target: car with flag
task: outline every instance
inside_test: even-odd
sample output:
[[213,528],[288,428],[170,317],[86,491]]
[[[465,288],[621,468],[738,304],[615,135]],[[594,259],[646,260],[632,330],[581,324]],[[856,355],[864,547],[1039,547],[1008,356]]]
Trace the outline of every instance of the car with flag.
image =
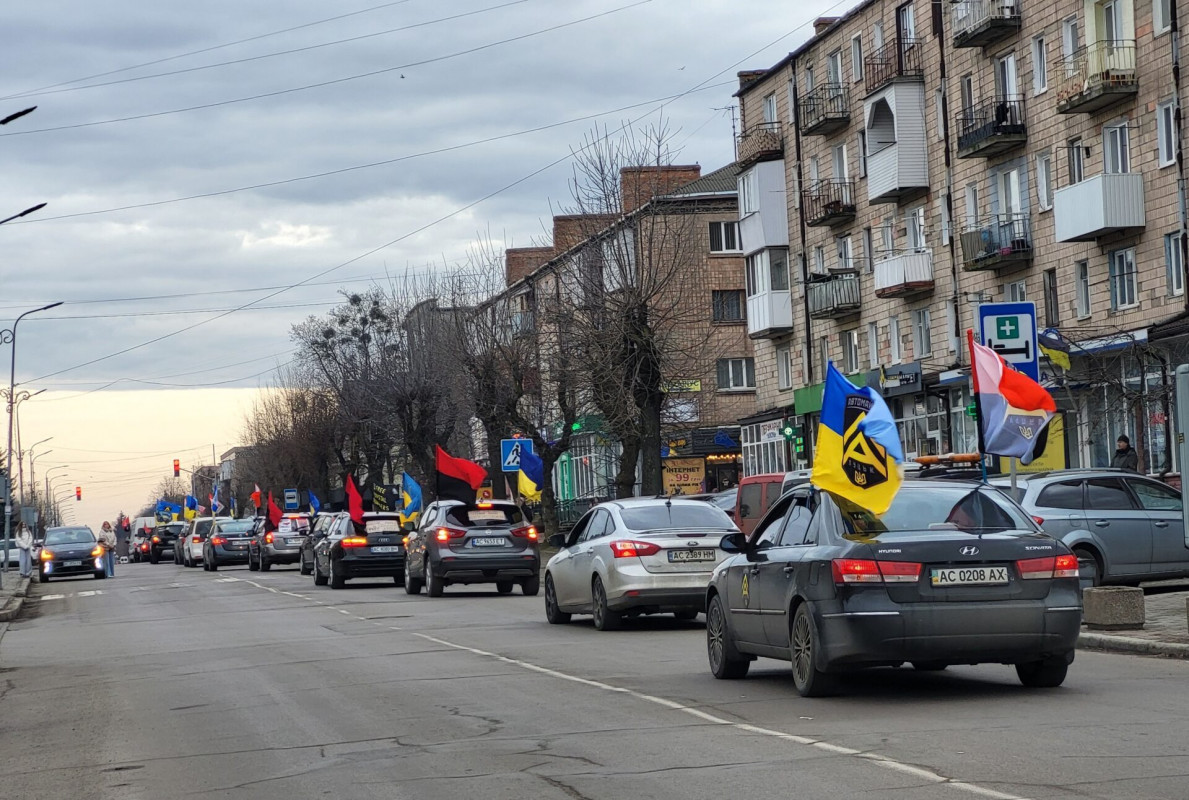
[[680,620],[694,620],[705,608],[706,589],[715,566],[728,556],[720,545],[723,536],[739,530],[724,510],[704,501],[675,498],[631,498],[600,503],[585,514],[568,534],[557,534],[549,540],[558,550],[545,567],[545,609],[548,622],[563,625],[575,614],[591,614],[597,630],[613,630],[621,627],[625,618],[649,614],[672,613]]
[[157,564],[161,559],[167,555],[172,558],[179,537],[187,527],[184,522],[171,522],[158,525],[141,534],[132,538],[133,560],[138,561],[146,560],[153,564]]
[[302,547],[310,531],[311,525],[311,515],[306,513],[282,513],[276,521],[275,526],[269,525],[267,517],[258,518],[248,542],[248,565],[250,571],[269,571],[273,565],[295,564],[300,563]]
[[398,585],[404,581],[406,560],[405,537],[399,513],[393,512],[357,512],[353,521],[351,512],[339,512],[320,519],[311,538],[312,571],[315,585],[324,586],[329,584],[332,589],[343,589],[347,580],[360,578],[389,577]]
[[537,529],[525,520],[522,510],[514,502],[498,500],[462,502],[458,500],[440,500],[429,504],[421,514],[417,527],[408,534],[404,581],[407,594],[418,594],[424,586],[429,597],[440,597],[445,587],[454,584],[494,584],[500,594],[508,594],[518,583],[525,595],[537,595],[540,583],[540,555]]
[[711,671],[717,678],[742,678],[759,656],[792,662],[793,684],[806,697],[834,692],[839,674],[863,668],[911,664],[920,671],[941,670],[952,664],[1013,664],[1020,681],[1031,688],[1060,686],[1073,659],[1082,617],[1077,557],[1062,543],[1045,534],[1025,511],[993,487],[973,482],[919,479],[903,484],[878,514],[859,500],[810,485],[796,488],[773,506],[749,537],[739,533],[724,537],[721,546],[733,555],[717,567],[707,590],[707,650]]
[[175,547],[175,559],[180,565],[191,568],[199,566],[202,562],[205,542],[213,527],[216,523],[231,521],[231,517],[218,517],[205,516],[192,518],[187,524],[184,532],[180,534]]

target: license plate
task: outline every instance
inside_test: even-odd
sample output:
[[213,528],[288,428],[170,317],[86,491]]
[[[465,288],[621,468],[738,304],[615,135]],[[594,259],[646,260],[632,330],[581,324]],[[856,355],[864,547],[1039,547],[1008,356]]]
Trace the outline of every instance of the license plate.
[[63,562],[63,567],[78,567],[82,565],[82,561],[78,560],[71,561],[67,561]]
[[716,551],[713,549],[698,549],[694,550],[668,550],[668,560],[671,562],[712,562],[716,560]]
[[246,543],[230,543],[229,546],[232,549],[243,549],[247,546]]
[[505,545],[506,541],[503,537],[479,537],[471,540],[473,546],[478,547],[501,547]]
[[287,545],[299,545],[302,543],[302,539],[298,538],[288,538],[285,540]]
[[931,570],[931,582],[933,586],[970,585],[992,585],[1009,583],[1008,571],[1006,566],[942,568]]
[[392,553],[399,552],[402,548],[395,546],[371,546],[371,553]]

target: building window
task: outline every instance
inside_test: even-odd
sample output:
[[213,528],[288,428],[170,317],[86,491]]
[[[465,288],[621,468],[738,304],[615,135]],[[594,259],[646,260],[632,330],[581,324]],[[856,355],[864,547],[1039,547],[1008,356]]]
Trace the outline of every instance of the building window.
[[862,232],[863,254],[865,269],[868,273],[874,270],[874,245],[871,227],[865,227]]
[[1082,139],[1078,137],[1069,141],[1067,150],[1068,156],[1068,181],[1070,185],[1080,183],[1084,178],[1084,155]]
[[957,305],[953,299],[947,299],[945,302],[946,320],[946,330],[945,334],[949,352],[953,353],[958,352],[960,345],[958,330],[958,316]]
[[1046,152],[1036,155],[1037,193],[1040,210],[1048,210],[1052,208],[1053,201],[1052,192],[1052,173],[1051,154]]
[[1047,42],[1044,36],[1036,36],[1032,41],[1033,76],[1034,94],[1040,94],[1047,90],[1048,86],[1047,59]]
[[807,65],[805,68],[805,88],[806,92],[812,92],[815,87],[814,69],[812,65]]
[[1075,55],[1080,46],[1080,25],[1077,17],[1073,16],[1064,20],[1062,24],[1062,51],[1066,77],[1071,77],[1076,73],[1077,67]]
[[1026,283],[1025,279],[1005,284],[1004,290],[1005,302],[1027,302]]
[[745,264],[745,287],[747,296],[751,297],[760,293],[762,289],[759,285],[759,280],[761,273],[763,253],[761,252],[746,257]]
[[740,246],[738,222],[709,222],[710,244],[710,252],[714,253],[733,252],[740,252]]
[[1087,318],[1091,313],[1091,305],[1088,261],[1082,260],[1075,263],[1076,308],[1076,312],[1079,319]]
[[745,320],[744,311],[745,306],[741,290],[713,290],[712,294],[713,318],[714,322],[736,322]]
[[829,336],[822,336],[819,341],[819,349],[821,376],[823,380],[828,373],[828,367],[830,363]]
[[814,249],[814,272],[821,274],[826,272],[824,248],[821,246],[816,246]]
[[1164,237],[1168,289],[1169,295],[1180,295],[1184,293],[1184,265],[1179,233],[1171,233]]
[[854,269],[856,265],[853,253],[853,245],[851,236],[841,236],[836,238],[836,242],[839,265],[841,269]]
[[738,190],[741,215],[745,216],[758,210],[759,204],[755,170],[743,173],[739,178]]
[[787,291],[789,287],[788,250],[781,248],[775,248],[768,251],[770,288],[774,291]]
[[1046,327],[1053,327],[1059,324],[1059,313],[1056,269],[1048,269],[1043,272],[1044,310]]
[[849,161],[846,142],[842,142],[832,149],[832,164],[833,178],[840,180],[845,180],[849,179]]
[[1103,130],[1104,144],[1104,173],[1113,174],[1126,173],[1130,171],[1129,152],[1129,130],[1126,122],[1105,126]]
[[755,388],[754,362],[753,358],[730,358],[717,360],[717,383],[720,391],[732,391],[751,390]]
[[880,227],[881,249],[882,255],[886,258],[890,258],[895,254],[894,239],[894,218],[890,217],[885,217]]
[[1171,8],[1175,0],[1154,0],[1153,5],[1153,25],[1155,33],[1159,34],[1170,30],[1171,26]]
[[851,53],[852,73],[854,82],[858,83],[864,80],[863,50],[862,45],[861,35],[857,34],[851,39]]
[[915,350],[915,355],[918,360],[932,354],[931,329],[931,317],[929,308],[924,308],[912,312],[913,320],[913,331]]
[[860,370],[859,359],[859,332],[856,328],[840,332],[840,344],[843,370],[845,374],[852,374]]
[[1111,306],[1112,310],[1123,310],[1137,305],[1137,279],[1134,247],[1111,252],[1109,256]]
[[865,130],[858,131],[859,143],[859,177],[866,177],[867,173],[867,135]]
[[777,365],[778,377],[778,389],[783,390],[788,390],[792,388],[792,372],[791,368],[792,348],[790,344],[785,344],[778,347],[775,352]]
[[878,325],[874,321],[867,324],[867,338],[868,360],[869,369],[878,369],[881,362],[879,356]]
[[777,112],[776,97],[775,93],[771,93],[763,97],[762,103],[763,113],[763,121],[768,124],[777,122]]
[[974,183],[966,185],[965,192],[965,211],[967,228],[973,228],[978,225],[979,219],[979,207],[978,186]]
[[942,196],[941,207],[941,223],[942,245],[949,246],[951,237],[952,222],[951,213],[951,197],[948,193]]
[[908,211],[906,222],[909,248],[915,252],[922,252],[927,248],[926,229],[926,209],[923,205]]
[[808,164],[809,178],[811,182],[817,182],[820,178],[820,161],[817,156],[813,156],[809,159]]
[[1174,164],[1176,159],[1176,132],[1175,121],[1176,105],[1174,101],[1169,101],[1158,105],[1157,110],[1158,144],[1159,165],[1162,167]]
[[889,362],[893,364],[899,364],[902,360],[902,344],[899,321],[899,317],[894,317],[889,320],[888,326],[889,344]]

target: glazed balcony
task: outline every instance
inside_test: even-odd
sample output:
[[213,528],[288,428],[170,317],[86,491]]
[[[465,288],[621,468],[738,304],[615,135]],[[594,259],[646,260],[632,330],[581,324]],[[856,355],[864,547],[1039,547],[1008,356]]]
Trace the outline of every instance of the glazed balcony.
[[742,171],[759,162],[784,159],[784,145],[781,122],[765,122],[748,128],[737,138],[738,170]]
[[1027,140],[1027,131],[1023,99],[1018,96],[1001,96],[981,102],[962,112],[959,117],[958,158],[992,158],[1011,151],[1025,144]]
[[896,254],[876,262],[874,266],[875,295],[882,298],[899,297],[930,293],[934,290],[933,264],[931,252],[927,251],[913,252]]
[[855,314],[860,310],[861,300],[859,275],[855,272],[842,272],[811,279],[807,286],[809,309],[809,316],[814,319],[835,319]]
[[923,81],[922,54],[924,47],[923,42],[915,38],[902,38],[885,45],[867,56],[864,61],[864,73],[866,77],[866,87],[868,94],[874,93],[888,84],[899,79],[918,81]]
[[992,270],[1027,265],[1033,259],[1033,245],[1030,215],[1017,213],[996,215],[981,223],[966,228],[960,235],[964,271]]
[[1093,113],[1120,102],[1134,98],[1138,91],[1138,82],[1136,68],[1136,49],[1134,41],[1096,42],[1078,50],[1065,63],[1065,79],[1057,92],[1057,111],[1062,114]]
[[950,9],[954,46],[959,48],[968,47],[984,47],[1017,35],[1022,25],[1018,0],[959,0],[951,4]]
[[855,181],[851,180],[823,179],[812,183],[802,194],[802,204],[805,210],[806,225],[811,227],[824,226],[832,226],[852,222],[856,216]]
[[828,135],[846,127],[850,120],[850,96],[848,87],[839,83],[830,83],[817,88],[803,95],[799,101],[800,126],[802,135]]
[[1109,234],[1135,231],[1146,227],[1143,179],[1142,173],[1105,173],[1059,189],[1054,194],[1054,215],[1055,237],[1058,242],[1091,241]]
[[749,337],[754,339],[767,338],[777,338],[788,334],[793,329],[793,317],[789,290],[771,290],[758,293],[747,298],[747,324]]

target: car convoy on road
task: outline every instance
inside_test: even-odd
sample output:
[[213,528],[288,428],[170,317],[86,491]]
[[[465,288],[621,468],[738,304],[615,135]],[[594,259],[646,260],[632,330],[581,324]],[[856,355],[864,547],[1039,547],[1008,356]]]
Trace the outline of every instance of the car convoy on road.
[[[408,593],[440,598],[451,585],[493,584],[498,594],[537,595],[543,581],[545,618],[556,626],[588,614],[599,632],[619,629],[632,617],[666,613],[686,622],[705,612],[707,657],[712,674],[719,679],[742,679],[759,656],[791,662],[794,688],[805,697],[836,692],[840,676],[867,668],[908,664],[921,671],[942,670],[951,665],[990,663],[1012,665],[1027,687],[1057,687],[1065,680],[1080,631],[1082,587],[1189,576],[1179,492],[1151,478],[1111,469],[1067,470],[1018,476],[1014,495],[1008,479],[970,480],[967,468],[922,470],[903,484],[888,511],[880,516],[809,483],[807,472],[751,476],[722,496],[632,498],[598,503],[566,532],[549,537],[550,559],[542,566],[540,537],[519,506],[507,500],[429,503],[416,523],[403,523],[396,513],[366,513],[358,526],[347,512],[284,515],[275,528],[260,519],[202,518],[135,531],[132,559],[156,562],[172,554],[175,564],[212,570],[245,563],[254,572],[289,563],[319,586],[343,589],[349,579],[390,578]],[[49,528],[37,554],[40,582],[75,574],[104,578],[103,546],[87,526]]]

